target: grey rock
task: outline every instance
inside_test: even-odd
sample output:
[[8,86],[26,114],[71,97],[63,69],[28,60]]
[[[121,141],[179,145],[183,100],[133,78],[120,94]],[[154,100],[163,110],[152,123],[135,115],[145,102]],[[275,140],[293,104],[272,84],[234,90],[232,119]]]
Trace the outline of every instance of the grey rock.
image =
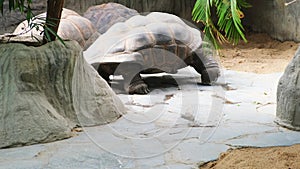
[[[136,10],[141,13],[146,12],[144,13],[155,11],[165,12],[174,14],[183,18],[191,22],[191,14],[192,8],[196,0],[179,0],[175,1],[165,0],[150,0],[152,1],[146,0],[69,0],[65,2],[64,7],[70,9],[74,10],[80,14],[83,14],[90,6],[99,5],[105,3],[112,2],[119,3],[125,6]],[[13,12],[15,11],[9,12],[8,9],[8,3],[6,3],[4,7],[4,14],[2,17],[0,14],[0,22],[4,24],[0,24],[0,34],[12,32],[19,23],[25,19],[25,15],[23,15],[18,12]],[[43,0],[33,0],[32,7],[34,14],[38,14],[46,12],[46,7],[47,1]],[[7,2],[9,1],[4,1]]]
[[[3,11],[3,15],[0,15],[0,34],[13,32],[13,31],[17,25],[25,19],[26,19],[26,15],[24,14],[22,14],[18,11],[9,11],[8,5],[8,1],[4,1]],[[46,12],[46,7],[47,1],[41,0],[32,0],[32,3],[31,8],[34,15],[40,14],[41,13]]]
[[245,25],[250,27],[253,31],[262,32],[268,33],[271,37],[282,41],[289,40],[300,41],[300,31],[299,27],[300,23],[300,3],[298,2],[291,3],[289,6],[285,4],[292,1],[275,0],[269,1],[271,0],[253,0],[251,1],[247,1],[251,3],[252,7],[245,10],[245,17],[244,21]]
[[300,68],[300,47],[299,47],[293,59],[289,64],[286,69],[278,84],[277,95],[277,107],[276,118],[277,116],[276,122],[279,124],[294,130],[300,130],[300,96],[300,86],[299,82]]
[[179,0],[175,1],[165,0],[150,0],[152,1],[146,0],[67,0],[64,7],[72,9],[80,13],[84,13],[90,6],[97,5],[105,3],[112,2],[118,3],[130,8],[134,9],[141,13],[146,12],[164,12],[174,14],[190,21],[191,21],[191,12],[195,2],[197,1],[193,0]]
[[[291,40],[300,41],[300,31],[299,27],[300,19],[300,9],[299,11],[300,3],[292,3],[291,5],[285,6],[286,1],[280,0],[252,0],[251,3],[252,7],[244,10],[245,14],[245,18],[243,20],[244,24],[251,29],[258,32],[265,32],[274,38],[284,41],[285,40]],[[196,0],[177,0],[175,1],[165,0],[98,0],[66,0],[64,6],[65,7],[74,10],[82,15],[90,6],[111,2],[119,3],[128,7],[136,10],[141,13],[153,12],[154,11],[174,14],[188,21],[192,21],[191,13]],[[14,30],[15,26],[25,19],[25,16],[20,14],[19,12],[9,12],[7,2],[9,1],[3,1],[7,4],[4,5],[4,16],[0,16],[0,34],[11,32]],[[33,0],[32,8],[35,15],[46,11],[46,0]],[[196,26],[202,26],[200,23]]]
[[90,20],[97,29],[100,34],[102,34],[106,32],[110,27],[116,23],[125,21],[133,16],[138,15],[138,13],[136,10],[128,8],[120,4],[116,3],[107,3],[100,5],[92,6],[89,8],[87,10],[84,14],[84,18],[85,17]]
[[14,43],[0,44],[0,148],[27,145],[58,140],[70,137],[74,134],[70,130],[76,126],[91,126],[105,124],[115,120],[125,111],[123,105],[104,80],[99,77],[96,71],[89,65],[85,61],[82,55],[81,47],[76,42],[70,41],[65,42],[66,46],[57,41],[38,47],[27,46],[19,43]]

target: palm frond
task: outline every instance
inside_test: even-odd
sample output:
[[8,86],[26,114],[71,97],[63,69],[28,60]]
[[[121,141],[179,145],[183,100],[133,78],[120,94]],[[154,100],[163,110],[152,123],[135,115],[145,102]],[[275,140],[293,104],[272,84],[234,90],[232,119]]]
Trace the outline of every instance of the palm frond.
[[[244,13],[240,10],[243,8],[247,8],[252,6],[244,0],[197,0],[193,9],[192,14],[192,19],[197,22],[200,22],[204,24],[204,32],[208,39],[214,44],[216,48],[220,47],[219,45],[225,42],[229,42],[235,44],[239,43],[240,38],[247,42],[246,38],[244,34],[244,28],[240,19],[244,17]],[[212,21],[211,16],[212,16],[211,12],[211,8],[215,8],[216,12],[215,15],[219,18],[216,24]]]
[[253,6],[247,2],[245,1],[247,0],[237,0],[237,5],[238,3],[239,8],[249,8]]

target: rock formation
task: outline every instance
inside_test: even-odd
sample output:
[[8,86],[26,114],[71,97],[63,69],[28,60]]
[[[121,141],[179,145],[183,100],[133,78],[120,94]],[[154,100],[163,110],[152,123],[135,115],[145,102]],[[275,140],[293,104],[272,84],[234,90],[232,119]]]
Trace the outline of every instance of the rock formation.
[[285,71],[279,82],[277,92],[277,112],[276,116],[277,116],[276,122],[281,125],[295,130],[300,130],[300,47],[299,47],[292,61],[290,62]]
[[[90,7],[95,5],[99,5],[105,3],[112,2],[119,3],[128,7],[136,10],[141,13],[146,12],[153,12],[151,11],[164,12],[174,14],[190,21],[191,21],[191,12],[196,0],[175,0],[177,1],[171,0],[66,0],[64,6],[64,8],[72,9],[80,14],[82,14]],[[9,12],[8,9],[8,1],[4,1],[4,14],[2,17],[0,14],[0,22],[3,23],[0,27],[0,34],[12,32],[18,24],[24,20],[25,16],[20,14],[19,12],[13,12],[15,11]],[[46,12],[46,5],[47,1],[43,0],[32,0],[32,4],[31,8],[32,8],[34,14],[38,14]]]
[[72,136],[71,129],[76,126],[91,126],[105,124],[116,120],[125,110],[121,102],[107,84],[89,64],[84,60],[81,49],[77,42],[71,41],[65,42],[65,47],[61,42],[57,41],[38,47],[29,46],[19,43],[12,43],[0,44],[0,148],[27,145],[48,142],[63,139]]

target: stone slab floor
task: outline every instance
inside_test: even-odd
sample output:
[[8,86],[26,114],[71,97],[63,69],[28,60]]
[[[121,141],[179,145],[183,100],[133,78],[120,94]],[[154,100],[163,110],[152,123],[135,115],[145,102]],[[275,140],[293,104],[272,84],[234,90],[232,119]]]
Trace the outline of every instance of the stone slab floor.
[[115,122],[108,125],[84,128],[77,136],[64,140],[51,143],[16,148],[4,149],[0,150],[0,169],[6,169],[134,169],[189,169],[196,168],[200,163],[216,159],[220,153],[232,148],[241,147],[258,147],[290,145],[300,143],[300,133],[283,128],[274,123],[276,108],[276,85],[282,73],[262,75],[224,70],[222,77],[215,86],[204,86],[197,84],[199,77],[192,68],[187,68],[172,76],[165,74],[160,74],[154,77],[143,77],[150,83],[151,93],[147,95],[126,95],[118,90],[118,79],[114,79],[116,91],[128,109],[128,113]]

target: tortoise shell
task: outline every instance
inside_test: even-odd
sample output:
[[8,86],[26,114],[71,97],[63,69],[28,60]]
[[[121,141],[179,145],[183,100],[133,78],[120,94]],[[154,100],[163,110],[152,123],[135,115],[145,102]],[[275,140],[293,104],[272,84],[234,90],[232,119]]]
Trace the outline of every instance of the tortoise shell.
[[90,7],[84,14],[83,16],[90,20],[97,29],[100,34],[102,34],[106,32],[111,26],[118,22],[123,22],[132,17],[133,16],[138,15],[138,13],[136,10],[128,8],[127,7],[117,3],[107,3],[99,5]]
[[[180,68],[186,66],[183,61],[187,60],[191,56],[193,52],[201,47],[202,40],[200,31],[187,25],[177,16],[170,14],[158,12],[152,12],[145,16],[139,15],[133,17],[122,23],[117,23],[111,27],[108,31],[99,37],[84,53],[87,62],[93,65],[106,64],[111,64],[127,62],[133,62],[138,63],[144,67],[153,68],[159,68],[165,72],[175,73]],[[157,73],[156,69],[148,69],[153,73]]]
[[[63,39],[66,40],[73,40],[77,41],[82,47],[89,45],[85,43],[93,36],[97,36],[95,34],[96,30],[91,22],[74,11],[64,8],[63,9],[61,19],[57,34]],[[14,34],[19,34],[22,36],[41,36],[43,33],[43,27],[39,25],[38,31],[36,28],[30,29],[30,28],[27,21],[24,21],[18,25],[14,32]],[[41,14],[37,15],[31,22],[43,24],[45,20],[46,16],[46,12]]]

